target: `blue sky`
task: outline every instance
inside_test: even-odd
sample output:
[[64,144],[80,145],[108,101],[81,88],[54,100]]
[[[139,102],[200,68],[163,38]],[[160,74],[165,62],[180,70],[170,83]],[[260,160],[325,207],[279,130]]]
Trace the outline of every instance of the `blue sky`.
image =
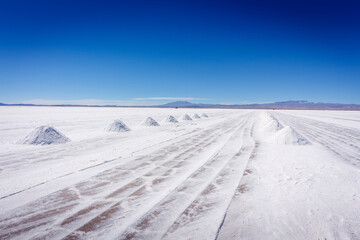
[[155,104],[181,100],[209,103],[245,103],[293,100],[351,103],[360,103],[360,2],[352,1],[212,1],[69,1],[12,0],[0,2],[0,102],[11,103],[27,102],[36,103],[124,104],[129,105]]

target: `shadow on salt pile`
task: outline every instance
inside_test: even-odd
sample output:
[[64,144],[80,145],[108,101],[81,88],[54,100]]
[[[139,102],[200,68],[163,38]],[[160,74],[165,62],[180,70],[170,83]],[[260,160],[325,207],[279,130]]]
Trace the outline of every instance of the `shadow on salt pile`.
[[178,120],[174,117],[172,115],[168,115],[162,122],[167,123],[178,123]]
[[311,144],[308,140],[293,129],[291,128],[292,127],[286,126],[274,134],[269,140],[271,140],[269,141],[276,144],[291,145],[307,145]]
[[264,114],[260,123],[260,130],[264,132],[269,134],[274,133],[282,129],[283,129],[283,125],[275,118],[271,115],[269,114]]
[[190,121],[193,119],[187,114],[184,114],[181,118],[181,120]]
[[160,124],[152,118],[151,117],[147,117],[141,124],[141,125],[146,126],[160,126]]
[[124,122],[118,119],[117,120],[113,120],[115,121],[109,125],[105,128],[105,131],[112,132],[126,132],[131,130]]
[[71,141],[70,139],[58,131],[54,128],[50,126],[40,126],[33,131],[27,136],[22,140],[21,140],[17,143],[21,144],[40,145],[61,144]]
[[203,113],[202,112],[201,117],[206,117],[207,119],[208,115],[205,113]]
[[192,118],[194,119],[195,118],[200,119],[201,118],[198,114],[194,113],[196,114],[193,114]]

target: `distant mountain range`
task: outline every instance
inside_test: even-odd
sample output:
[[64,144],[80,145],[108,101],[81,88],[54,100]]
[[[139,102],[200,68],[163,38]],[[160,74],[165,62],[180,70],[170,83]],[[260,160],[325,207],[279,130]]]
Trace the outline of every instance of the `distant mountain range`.
[[107,105],[50,105],[23,104],[8,104],[0,103],[0,106],[48,106],[71,107],[148,107],[171,108],[213,108],[236,109],[295,109],[324,110],[360,110],[360,104],[352,104],[330,103],[315,102],[303,101],[287,101],[270,103],[254,104],[235,104],[231,105],[221,104],[211,104],[193,103],[186,101],[177,101],[161,105],[147,106],[129,106]]
[[185,101],[179,101],[175,102],[169,103],[162,105],[157,106],[162,107],[168,108],[166,107],[190,108],[218,108],[241,109],[314,109],[323,110],[321,109],[328,110],[360,110],[360,105],[356,104],[327,103],[318,102],[300,101],[289,101],[269,103],[255,104],[236,104],[232,105],[218,104],[209,104],[193,103]]

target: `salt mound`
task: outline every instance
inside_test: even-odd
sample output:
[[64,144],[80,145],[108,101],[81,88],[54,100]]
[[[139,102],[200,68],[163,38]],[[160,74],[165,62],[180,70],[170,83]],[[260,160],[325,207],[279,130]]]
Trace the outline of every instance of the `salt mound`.
[[203,113],[202,112],[201,117],[206,117],[207,119],[208,115],[204,113]]
[[307,145],[311,143],[305,138],[290,127],[288,126],[286,126],[275,134],[270,140],[272,140],[270,141],[277,144],[294,145]]
[[184,114],[181,118],[181,120],[185,120],[189,121],[193,119],[189,116],[190,115]]
[[110,124],[106,129],[105,127],[105,131],[122,132],[130,131],[131,130],[123,121],[119,120],[115,120],[114,122]]
[[199,118],[197,119],[201,118],[198,114],[194,113],[196,114],[193,114],[192,118]]
[[54,128],[50,126],[41,126],[37,128],[32,132],[25,138],[23,140],[19,141],[19,143],[24,144],[39,145],[60,144],[65,143],[71,141],[71,140],[61,133],[59,132]]
[[163,122],[174,123],[178,123],[178,122],[175,117],[171,116],[173,115],[168,115],[163,121]]
[[148,126],[160,126],[159,123],[152,118],[151,117],[147,117],[141,124],[141,125]]
[[262,121],[260,123],[260,128],[265,132],[269,133],[273,133],[278,131],[282,129],[283,127],[283,125],[276,119],[272,116],[268,114],[267,114],[262,117]]

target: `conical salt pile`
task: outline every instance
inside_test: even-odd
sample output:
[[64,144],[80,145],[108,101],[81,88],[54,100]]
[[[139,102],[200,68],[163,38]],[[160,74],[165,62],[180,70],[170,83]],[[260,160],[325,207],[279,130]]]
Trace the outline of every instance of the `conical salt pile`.
[[197,119],[201,118],[198,114],[194,113],[196,114],[193,114],[192,118],[197,118]]
[[159,123],[152,118],[151,117],[147,117],[141,124],[141,125],[148,126],[160,126]]
[[105,131],[122,132],[130,131],[131,130],[123,121],[119,120],[115,120],[114,122],[110,124],[106,129],[105,127]]
[[201,115],[202,117],[206,117],[207,119],[208,115],[206,113],[202,113]]
[[268,114],[263,114],[262,117],[260,128],[263,132],[271,134],[272,133],[274,133],[282,129],[283,127],[283,126],[277,119],[272,116]]
[[193,119],[189,116],[190,115],[185,114],[181,117],[181,120],[185,120],[188,121]]
[[163,122],[170,123],[178,123],[178,122],[175,117],[171,116],[173,115],[168,115],[163,121]]
[[66,136],[59,132],[54,128],[50,126],[41,126],[37,128],[32,132],[24,139],[20,141],[19,142],[19,143],[24,144],[39,145],[60,144],[65,143],[70,141],[70,139],[66,137]]
[[277,132],[275,134],[271,139],[273,143],[279,144],[292,145],[307,145],[311,143],[305,138],[298,133],[290,127],[288,126],[287,126]]

